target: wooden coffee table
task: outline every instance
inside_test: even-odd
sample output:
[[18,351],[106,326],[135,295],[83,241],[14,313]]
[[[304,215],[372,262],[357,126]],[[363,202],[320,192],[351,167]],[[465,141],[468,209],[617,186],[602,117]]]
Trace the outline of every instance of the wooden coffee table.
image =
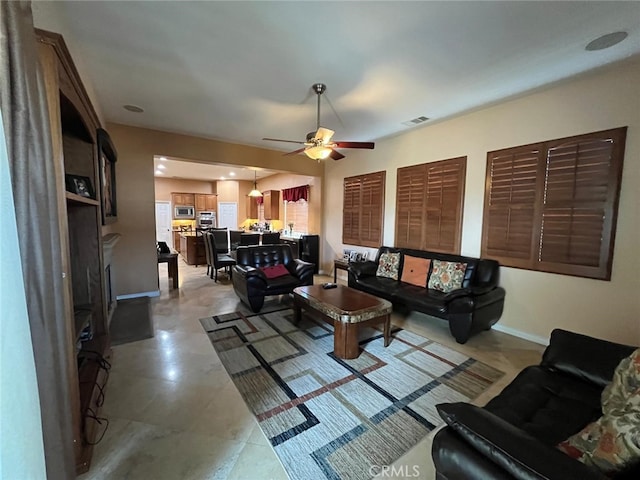
[[301,319],[301,309],[316,312],[326,322],[334,326],[334,353],[337,357],[345,359],[353,359],[359,357],[358,328],[384,323],[384,347],[388,346],[390,338],[390,314],[393,306],[388,301],[346,286],[339,285],[335,288],[325,289],[320,285],[307,286],[298,287],[293,290],[294,304],[294,319],[296,323]]

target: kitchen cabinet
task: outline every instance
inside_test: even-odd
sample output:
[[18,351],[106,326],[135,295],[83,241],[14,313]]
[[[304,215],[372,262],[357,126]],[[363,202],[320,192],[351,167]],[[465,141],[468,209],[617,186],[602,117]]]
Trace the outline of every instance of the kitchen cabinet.
[[[62,319],[55,317],[42,319],[47,322],[64,322],[63,328],[51,327],[54,331],[66,331],[66,337],[61,339],[65,351],[60,353],[66,374],[60,380],[67,383],[60,388],[69,397],[66,403],[70,409],[72,437],[68,445],[59,445],[60,453],[74,455],[77,474],[86,472],[89,468],[94,445],[100,440],[108,423],[98,420],[108,376],[108,360],[111,354],[102,232],[101,194],[97,156],[97,130],[100,126],[99,120],[84,88],[62,36],[57,34],[36,29],[37,40],[53,144],[51,159],[51,171],[57,179],[56,191],[60,226],[60,251],[48,253],[60,256],[63,272],[57,272],[66,294],[62,299],[64,314]],[[66,191],[65,174],[87,177],[96,193],[90,198]]]
[[285,238],[281,236],[280,239],[280,243],[286,244],[290,246],[294,258],[297,259],[299,258],[299,243],[298,239],[289,238]]
[[208,211],[217,212],[217,194],[195,194],[195,205],[196,215],[201,211]]
[[263,191],[264,215],[265,220],[279,220],[279,207],[280,191],[276,190]]
[[246,206],[247,214],[247,218],[250,219],[258,219],[258,205],[255,197],[251,197],[247,196]]
[[195,206],[195,195],[192,193],[171,193],[171,202],[173,206]]

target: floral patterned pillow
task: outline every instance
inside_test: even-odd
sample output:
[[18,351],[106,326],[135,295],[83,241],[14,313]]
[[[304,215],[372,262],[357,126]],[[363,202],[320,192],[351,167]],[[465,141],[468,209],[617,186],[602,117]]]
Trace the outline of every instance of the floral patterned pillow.
[[399,266],[400,260],[400,253],[382,253],[379,258],[378,268],[375,276],[390,278],[396,280],[398,279]]
[[603,416],[558,445],[559,449],[573,458],[599,470],[606,475],[611,475],[624,470],[627,466],[640,463],[640,349],[636,349],[631,356],[623,359],[616,369],[612,381],[604,390],[601,397]]
[[432,260],[432,271],[428,283],[428,288],[438,290],[447,293],[461,288],[467,266],[466,263],[451,262],[436,260]]

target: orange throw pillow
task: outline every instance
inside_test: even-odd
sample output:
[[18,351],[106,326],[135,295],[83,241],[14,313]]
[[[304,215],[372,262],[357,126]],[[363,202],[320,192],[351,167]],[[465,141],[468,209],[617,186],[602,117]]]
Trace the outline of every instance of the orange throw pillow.
[[430,259],[416,257],[405,255],[401,281],[421,287],[426,288],[427,277],[431,263]]

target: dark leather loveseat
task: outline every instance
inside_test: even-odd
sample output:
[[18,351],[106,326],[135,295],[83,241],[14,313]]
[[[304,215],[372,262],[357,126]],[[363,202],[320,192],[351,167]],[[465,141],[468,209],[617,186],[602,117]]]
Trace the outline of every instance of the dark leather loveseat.
[[[601,392],[612,379],[615,368],[622,359],[630,355],[636,347],[621,345],[562,330],[557,329],[552,332],[549,345],[545,351],[540,365],[527,367],[496,397],[483,408],[464,403],[440,404],[437,409],[448,425],[434,436],[432,451],[438,480],[469,479],[532,479],[585,480],[606,478],[598,472],[558,450],[555,446],[601,416]],[[618,479],[640,479],[640,464],[612,478]]]
[[[234,289],[239,298],[255,312],[259,312],[264,303],[265,296],[291,293],[297,286],[313,285],[314,264],[294,258],[290,246],[286,244],[274,244],[258,246],[239,246],[236,251],[236,264],[233,268],[233,273],[232,277]],[[284,265],[284,269],[276,278],[268,278],[270,268]]]
[[[503,311],[505,290],[498,286],[499,278],[499,265],[497,261],[463,256],[408,249],[401,249],[383,246],[379,248],[375,261],[351,263],[348,269],[348,286],[391,301],[395,307],[400,307],[448,320],[450,331],[458,343],[465,343],[473,334],[483,330],[487,330],[498,321]],[[420,287],[399,281],[402,276],[403,260],[405,255],[416,257],[466,263],[466,268],[462,288],[448,293]],[[401,252],[400,263],[399,280],[375,276],[381,253]]]

